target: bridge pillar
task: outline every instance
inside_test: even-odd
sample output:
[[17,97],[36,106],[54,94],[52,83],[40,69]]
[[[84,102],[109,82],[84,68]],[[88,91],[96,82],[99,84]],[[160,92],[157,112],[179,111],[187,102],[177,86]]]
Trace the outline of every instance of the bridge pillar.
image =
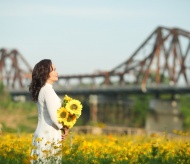
[[90,95],[89,99],[90,105],[90,119],[93,123],[97,123],[98,120],[97,119],[98,105],[98,96],[96,95]]
[[167,100],[155,99],[151,99],[149,105],[149,112],[147,116],[146,121],[145,128],[148,133],[153,133],[157,131],[167,132],[172,133],[174,129],[175,130],[182,130],[182,116],[179,110],[179,105],[177,100]]
[[90,121],[92,121],[94,123],[102,123],[108,125],[121,126],[125,126],[129,125],[129,120],[126,118],[129,118],[131,108],[133,103],[131,99],[128,98],[128,96],[120,95],[102,95],[98,94],[100,95],[90,95],[89,99],[90,105]]

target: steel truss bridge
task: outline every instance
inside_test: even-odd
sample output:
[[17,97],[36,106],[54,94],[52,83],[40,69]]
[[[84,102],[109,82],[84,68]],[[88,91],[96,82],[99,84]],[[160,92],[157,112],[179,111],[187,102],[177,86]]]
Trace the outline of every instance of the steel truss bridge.
[[[103,94],[136,94],[151,93],[156,94],[169,93],[173,94],[178,93],[190,93],[190,32],[184,30],[179,28],[174,28],[158,27],[149,35],[127,60],[121,63],[109,71],[102,71],[94,73],[73,75],[60,75],[55,88],[58,94],[62,95],[65,94],[76,94],[80,95]],[[28,90],[28,86],[31,80],[31,76],[32,68],[20,53],[20,52],[14,49],[10,50],[3,48],[0,51],[0,79],[13,95],[29,94]]]

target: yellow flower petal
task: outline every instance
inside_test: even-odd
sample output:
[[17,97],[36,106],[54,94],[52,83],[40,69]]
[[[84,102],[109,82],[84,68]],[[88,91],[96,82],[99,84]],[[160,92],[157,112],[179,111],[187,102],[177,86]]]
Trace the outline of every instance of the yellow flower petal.
[[76,114],[80,115],[81,114],[82,106],[81,102],[77,100],[71,100],[71,101],[67,103],[65,108],[68,109],[66,110],[72,114]]
[[73,115],[69,114],[66,121],[64,121],[64,125],[68,127],[68,128],[72,128],[76,122],[76,118],[77,119],[75,115]]
[[58,109],[57,112],[57,118],[59,123],[63,123],[67,118],[69,113],[68,112],[64,107],[62,107]]
[[69,101],[73,99],[67,95],[65,95],[64,98],[64,100]]

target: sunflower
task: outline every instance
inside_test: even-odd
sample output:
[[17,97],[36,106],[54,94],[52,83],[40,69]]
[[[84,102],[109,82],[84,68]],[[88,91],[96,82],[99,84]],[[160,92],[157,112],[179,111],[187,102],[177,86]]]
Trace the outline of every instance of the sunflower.
[[63,107],[59,108],[57,111],[57,116],[59,124],[60,123],[64,123],[62,122],[66,121],[67,118],[69,114],[67,110]]
[[73,99],[67,95],[65,95],[64,98],[64,100],[69,101]]
[[67,95],[65,95],[63,99],[63,101],[62,106],[65,107],[68,102],[72,100],[72,98]]
[[67,118],[64,122],[64,125],[68,127],[68,128],[72,128],[76,122],[76,118],[77,119],[75,115],[73,114],[74,115],[70,114],[69,114]]
[[72,114],[80,115],[81,114],[82,106],[81,102],[77,100],[73,100],[75,99],[72,100],[67,103],[65,109],[66,107],[67,111],[71,113]]
[[79,113],[75,114],[77,118],[78,119],[82,113],[81,110]]

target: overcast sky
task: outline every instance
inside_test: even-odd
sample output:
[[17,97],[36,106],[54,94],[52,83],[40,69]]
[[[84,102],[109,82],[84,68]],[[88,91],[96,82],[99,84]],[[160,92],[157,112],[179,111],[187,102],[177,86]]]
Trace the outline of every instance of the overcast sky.
[[190,0],[103,0],[34,0],[30,1],[24,0],[0,0],[0,48],[13,49],[17,49],[29,63],[33,68],[36,63],[45,58],[51,59],[56,66],[60,75],[92,73],[98,70],[107,71],[115,67],[129,58],[132,54],[149,35],[159,26],[164,26],[170,28],[177,27],[185,30],[190,31]]

